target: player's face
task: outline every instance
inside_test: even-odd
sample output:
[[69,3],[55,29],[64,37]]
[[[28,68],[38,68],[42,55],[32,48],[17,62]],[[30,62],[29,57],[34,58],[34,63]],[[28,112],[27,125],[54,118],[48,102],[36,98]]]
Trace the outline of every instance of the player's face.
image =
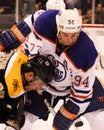
[[59,43],[63,45],[70,46],[74,45],[77,41],[79,36],[79,32],[77,33],[68,33],[62,32],[60,31],[57,37],[58,37],[58,39]]
[[[33,72],[27,72],[23,75],[25,76],[25,80],[29,83],[27,84],[29,85],[25,86],[25,90],[28,91],[40,91],[41,90],[43,85],[44,85],[44,82],[37,76],[35,76]],[[35,77],[35,78],[34,79],[34,77]]]

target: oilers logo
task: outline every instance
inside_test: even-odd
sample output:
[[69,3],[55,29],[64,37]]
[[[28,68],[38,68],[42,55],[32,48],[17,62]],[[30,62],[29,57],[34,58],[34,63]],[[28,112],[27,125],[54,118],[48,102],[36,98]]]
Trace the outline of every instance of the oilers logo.
[[63,66],[65,65],[58,60],[52,55],[47,55],[47,56],[51,61],[54,65],[55,67],[55,75],[54,79],[56,82],[60,82],[64,80],[66,77],[67,72],[65,67]]

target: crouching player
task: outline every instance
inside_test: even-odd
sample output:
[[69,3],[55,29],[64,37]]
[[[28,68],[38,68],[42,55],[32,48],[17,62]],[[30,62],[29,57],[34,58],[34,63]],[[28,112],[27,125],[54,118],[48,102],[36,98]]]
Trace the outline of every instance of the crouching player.
[[[38,57],[38,55],[30,59],[28,59],[28,57],[22,53],[16,52],[10,59],[6,68],[7,69],[1,69],[0,72],[0,123],[4,123],[9,126],[11,126],[17,130],[19,130],[23,125],[25,121],[25,118],[23,114],[24,112],[24,105],[25,105],[27,100],[26,97],[26,92],[37,89],[39,90],[43,84],[47,84],[51,81],[54,76],[54,69],[53,65],[48,58],[45,57],[40,55]],[[11,62],[12,62],[14,66],[11,66]],[[17,59],[15,60],[12,59]],[[12,73],[11,71],[12,69]],[[12,67],[14,68],[11,68]]]

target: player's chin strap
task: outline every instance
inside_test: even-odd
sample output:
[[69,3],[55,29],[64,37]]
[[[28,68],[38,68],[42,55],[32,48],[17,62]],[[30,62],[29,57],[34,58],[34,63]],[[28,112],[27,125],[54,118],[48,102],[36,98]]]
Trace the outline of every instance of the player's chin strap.
[[61,97],[69,95],[69,93],[70,89],[65,90],[61,91],[58,91],[54,89],[49,86],[42,85],[44,86],[42,86],[43,90],[44,90],[51,94],[55,96],[60,96]]

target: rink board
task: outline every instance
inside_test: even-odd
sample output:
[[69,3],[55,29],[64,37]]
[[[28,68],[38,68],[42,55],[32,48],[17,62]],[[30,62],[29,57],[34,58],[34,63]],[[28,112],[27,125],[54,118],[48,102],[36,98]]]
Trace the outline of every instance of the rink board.
[[104,54],[104,25],[102,24],[84,24],[83,27],[84,30],[89,36],[93,41],[97,50],[99,51],[97,52]]

